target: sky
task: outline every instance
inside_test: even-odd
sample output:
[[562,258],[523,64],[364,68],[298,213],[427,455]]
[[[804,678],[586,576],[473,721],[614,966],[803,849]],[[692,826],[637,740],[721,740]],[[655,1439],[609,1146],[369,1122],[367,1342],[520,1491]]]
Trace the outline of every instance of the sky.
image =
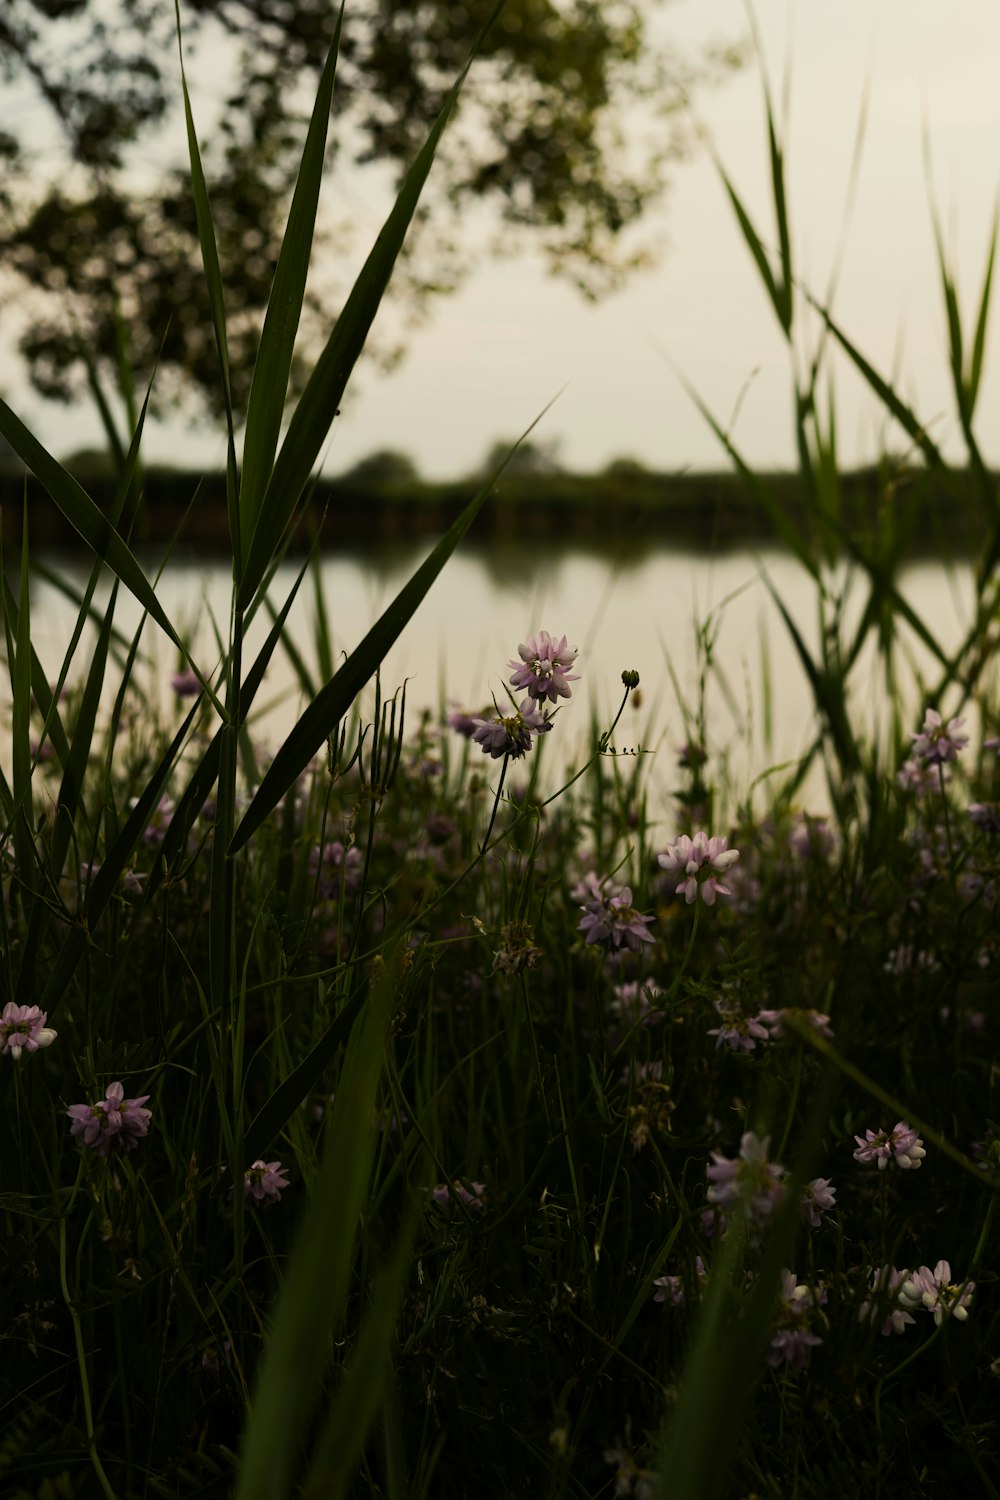
[[[623,455],[667,472],[726,468],[727,459],[683,383],[693,387],[753,465],[780,468],[794,465],[791,360],[707,148],[676,168],[665,210],[654,221],[666,244],[661,263],[594,307],[546,272],[539,257],[485,263],[412,334],[404,362],[388,375],[363,362],[342,406],[326,460],[327,473],[340,472],[378,448],[408,451],[427,478],[455,478],[475,468],[496,439],[517,437],[556,396],[534,437],[556,445],[563,466],[588,473]],[[892,375],[947,453],[961,453],[948,383],[946,329],[935,256],[925,146],[948,254],[956,272],[967,331],[975,318],[1000,178],[999,8],[985,0],[944,7],[939,0],[837,0],[837,4],[756,0],[763,63],[780,106],[786,67],[790,69],[789,109],[784,127],[794,256],[803,282],[822,300],[843,230],[859,116],[867,89],[868,119],[834,314],[850,338],[882,373]],[[766,244],[775,243],[760,65],[755,61],[697,99],[700,120]],[[849,467],[906,446],[841,359],[832,364],[841,462]],[[7,361],[6,397],[57,455],[100,440],[94,416],[44,404]],[[711,39],[748,37],[748,11],[742,0],[674,0],[657,24],[693,52]],[[146,459],[213,467],[225,461],[222,438],[174,423],[147,428]],[[987,460],[1000,461],[999,387],[989,359],[976,423]],[[366,205],[374,237],[382,208],[374,198]]]

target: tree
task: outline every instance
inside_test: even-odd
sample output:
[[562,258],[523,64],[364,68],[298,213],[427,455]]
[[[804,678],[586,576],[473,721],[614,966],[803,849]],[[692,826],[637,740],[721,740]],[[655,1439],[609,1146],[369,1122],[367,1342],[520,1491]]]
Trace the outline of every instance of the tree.
[[[214,347],[178,114],[179,80],[172,5],[162,0],[4,0],[0,12],[0,80],[42,106],[56,128],[53,148],[39,132],[38,108],[18,111],[26,125],[0,131],[0,265],[16,285],[25,320],[18,343],[36,388],[49,398],[74,399],[85,381],[87,356],[104,375],[117,367],[123,341],[136,376],[143,383],[159,360],[154,399],[159,406],[195,393],[218,400]],[[455,287],[470,265],[467,204],[476,199],[493,207],[490,249],[508,252],[533,243],[590,297],[611,287],[650,254],[626,235],[664,191],[669,166],[686,148],[683,107],[691,87],[719,77],[737,58],[720,52],[688,63],[648,47],[650,0],[509,0],[473,68],[458,116],[448,131],[394,285],[411,313],[419,314],[435,292]],[[226,91],[217,123],[195,98],[227,298],[234,397],[242,406],[313,90],[330,40],[337,6],[330,0],[183,0],[184,45],[196,81],[211,61],[210,87]],[[358,0],[347,5],[334,100],[331,153],[357,165],[382,163],[399,179],[419,148],[490,7],[490,0]],[[312,278],[302,330],[306,347],[329,327],[346,287]],[[622,113],[640,100],[660,123],[659,135],[626,139]],[[330,227],[315,261],[329,263]]]

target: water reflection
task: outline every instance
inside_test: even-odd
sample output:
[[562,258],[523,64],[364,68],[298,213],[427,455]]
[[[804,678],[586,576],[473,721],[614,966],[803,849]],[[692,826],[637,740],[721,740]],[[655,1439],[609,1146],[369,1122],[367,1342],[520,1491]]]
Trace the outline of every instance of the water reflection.
[[[449,704],[478,711],[503,688],[507,663],[526,634],[544,628],[578,646],[581,678],[545,749],[549,774],[584,756],[591,723],[608,724],[621,698],[621,671],[635,668],[642,678],[642,706],[623,719],[616,736],[618,747],[657,749],[652,781],[666,800],[675,781],[676,753],[691,733],[684,717],[704,695],[711,760],[725,765],[738,797],[769,767],[798,759],[815,734],[811,692],[781,617],[762,580],[765,571],[812,651],[819,645],[814,583],[792,559],[780,551],[734,552],[711,556],[658,549],[605,559],[591,551],[554,551],[547,543],[459,553],[452,559],[384,664],[383,685],[389,689],[408,678],[408,705],[434,710]],[[426,554],[427,548],[407,546],[380,558],[323,557],[318,579],[332,634],[335,658],[351,651]],[[231,573],[223,562],[168,567],[156,589],[170,618],[193,641],[200,667],[210,670],[217,658],[213,622],[225,633]],[[922,563],[905,570],[901,589],[923,618],[932,620],[944,648],[956,645],[971,614],[972,588],[969,570]],[[38,581],[32,598],[32,633],[44,669],[54,679],[73,627],[76,610],[53,586]],[[275,748],[286,735],[304,701],[289,658],[279,650],[269,670],[255,732]],[[872,650],[852,675],[854,711],[872,733],[889,723],[889,707]],[[178,665],[175,649],[147,623],[145,681],[166,711],[174,711],[167,680]],[[289,635],[318,679],[314,585],[307,578],[289,616]],[[920,704],[914,671],[936,676],[928,650],[906,630],[908,711],[915,721]],[[116,623],[128,635],[138,627],[141,610],[123,591]],[[278,571],[269,595],[276,608],[282,605],[298,569],[290,565]],[[823,804],[822,779],[817,767],[802,800],[814,808]],[[271,621],[262,614],[251,630],[248,661],[261,644]],[[847,609],[848,619],[859,619],[866,594],[860,580]],[[86,576],[77,563],[58,562],[61,574],[80,585]],[[92,638],[85,635],[77,655],[83,672]]]

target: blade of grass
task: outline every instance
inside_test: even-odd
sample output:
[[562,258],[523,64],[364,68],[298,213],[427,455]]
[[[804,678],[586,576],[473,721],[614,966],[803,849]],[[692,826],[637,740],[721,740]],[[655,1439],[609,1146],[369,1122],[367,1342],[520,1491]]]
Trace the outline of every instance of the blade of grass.
[[243,541],[241,536],[237,489],[237,470],[235,450],[234,423],[223,286],[210,202],[194,122],[184,65],[179,0],[174,0],[177,39],[192,189],[195,206],[198,235],[211,310],[227,424],[227,503],[235,576],[239,576]]
[[[317,694],[275,756],[237,830],[230,847],[231,854],[242,848],[306,766],[372,676],[415,612],[484,503],[517,447],[479,490],[421,566],[392,601],[349,658]],[[518,441],[522,443],[544,414],[544,410]]]
[[487,33],[506,2],[497,0],[412,167],[408,172],[393,207],[323,349],[293,413],[262,500],[256,528],[248,541],[244,567],[239,577],[236,609],[245,609],[253,598],[270,558],[287,527],[315,465],[390,278],[431,167],[442,134],[453,111],[468,71]]
[[313,240],[344,11],[341,4],[307,132],[287,223],[278,257],[252,377],[244,439],[240,499],[240,521],[244,536],[252,537],[259,518],[260,506],[274,462],[284,409],[296,334],[300,318]]
[[317,1401],[328,1357],[329,1342],[345,1316],[357,1230],[368,1192],[368,1182],[377,1136],[371,1121],[383,1068],[387,1027],[394,1007],[401,969],[401,944],[396,944],[371,990],[367,1004],[352,1029],[326,1135],[319,1184],[301,1223],[274,1316],[271,1335],[246,1428],[236,1500],[284,1500],[293,1492],[302,1442]]

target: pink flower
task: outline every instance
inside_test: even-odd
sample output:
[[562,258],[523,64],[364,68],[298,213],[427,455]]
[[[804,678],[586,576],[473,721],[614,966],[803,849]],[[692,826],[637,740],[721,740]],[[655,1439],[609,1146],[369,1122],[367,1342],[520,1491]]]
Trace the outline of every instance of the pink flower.
[[748,1018],[738,1011],[726,1006],[725,1002],[715,1001],[715,1008],[719,1013],[722,1025],[708,1030],[707,1034],[716,1037],[716,1049],[726,1046],[732,1050],[749,1052],[755,1050],[757,1042],[770,1040],[770,1034],[760,1022],[760,1018]]
[[509,680],[515,689],[527,689],[530,698],[539,701],[548,699],[554,704],[560,696],[566,698],[571,696],[570,682],[578,679],[578,674],[569,673],[566,669],[572,666],[578,654],[577,650],[568,648],[565,635],[557,642],[545,631],[540,631],[537,636],[530,636],[518,648],[520,661],[510,660],[507,665],[516,669]]
[[903,1122],[899,1121],[890,1132],[867,1130],[864,1137],[854,1135],[859,1148],[853,1153],[855,1160],[865,1164],[876,1162],[880,1171],[886,1169],[891,1162],[905,1170],[918,1169],[926,1153],[919,1135]]
[[44,1025],[48,1015],[36,1006],[24,1006],[9,1002],[5,1006],[0,1019],[0,1055],[7,1051],[15,1060],[19,1060],[23,1051],[33,1052],[49,1046],[57,1037],[57,1031]]
[[952,1283],[950,1263],[941,1259],[931,1271],[927,1266],[922,1266],[903,1283],[900,1292],[900,1301],[905,1307],[921,1307],[932,1312],[936,1326],[940,1326],[945,1316],[953,1316],[959,1321],[966,1321],[968,1317],[968,1306],[975,1288],[975,1282]]
[[716,875],[726,871],[740,859],[740,851],[727,849],[727,836],[708,837],[703,831],[697,831],[693,838],[683,835],[657,858],[659,863],[669,876],[683,874],[684,878],[675,887],[676,894],[684,893],[688,904],[694,902],[699,892],[705,904],[714,906],[717,895],[729,896],[733,893],[716,879]]
[[460,1203],[467,1209],[481,1210],[484,1206],[485,1183],[473,1181],[469,1190],[461,1181],[455,1180],[451,1184],[439,1183],[432,1189],[431,1196],[433,1201],[438,1207],[446,1209]]
[[585,914],[579,921],[578,930],[585,932],[587,945],[599,943],[609,949],[620,949],[623,945],[633,952],[639,952],[641,944],[655,941],[647,929],[653,917],[639,914],[632,904],[632,890],[627,885],[619,888],[610,887],[604,893],[602,880],[597,886],[597,894],[583,906]]
[[969,743],[968,736],[957,733],[964,721],[962,717],[952,718],[944,727],[939,713],[932,709],[927,709],[921,731],[911,733],[910,737],[914,742],[914,752],[928,761],[951,762],[956,760],[958,752]]
[[808,1183],[804,1189],[800,1207],[804,1221],[810,1227],[814,1229],[821,1227],[823,1212],[828,1211],[835,1206],[836,1192],[830,1179],[817,1178]]
[[885,1314],[880,1329],[881,1336],[902,1335],[907,1325],[912,1325],[915,1321],[901,1292],[909,1274],[906,1270],[898,1270],[888,1265],[871,1272],[870,1285],[871,1295],[864,1300],[858,1312],[858,1322],[868,1321],[873,1324],[881,1312]]
[[785,1020],[796,1021],[809,1025],[822,1037],[832,1041],[833,1034],[829,1024],[831,1018],[824,1013],[809,1009],[802,1009],[794,1007],[787,1007],[778,1009],[762,1009],[755,1020],[767,1028],[771,1039],[776,1040],[785,1036]]
[[767,1153],[770,1137],[759,1140],[752,1131],[742,1135],[738,1157],[730,1159],[717,1152],[711,1153],[714,1163],[705,1169],[709,1184],[707,1202],[724,1210],[741,1206],[754,1225],[762,1225],[768,1222],[782,1202],[785,1190],[783,1180],[786,1169],[779,1164],[767,1162]]
[[186,670],[172,675],[170,679],[171,688],[177,696],[182,698],[197,696],[202,690],[200,681],[195,673],[191,670]]
[[774,1368],[786,1363],[793,1373],[799,1373],[805,1368],[813,1348],[822,1344],[822,1339],[810,1330],[809,1323],[818,1304],[825,1300],[825,1294],[821,1291],[817,1294],[806,1284],[798,1284],[794,1271],[781,1270],[781,1298],[778,1314],[778,1329],[771,1339],[767,1362]]
[[492,718],[479,717],[474,720],[475,726],[471,738],[488,754],[493,758],[508,756],[512,759],[517,759],[525,755],[532,748],[532,736],[548,732],[552,727],[550,719],[537,709],[530,696],[523,699],[519,707],[512,713],[505,715],[498,713]]
[[287,1171],[279,1161],[266,1162],[257,1159],[244,1173],[244,1197],[246,1201],[267,1206],[279,1201],[282,1191],[288,1186]]
[[123,1086],[119,1081],[109,1085],[104,1099],[92,1105],[82,1104],[69,1107],[66,1112],[72,1122],[70,1135],[81,1139],[84,1145],[93,1149],[101,1156],[133,1150],[141,1138],[147,1135],[151,1112],[141,1107],[150,1096],[146,1095],[133,1099],[125,1099]]

